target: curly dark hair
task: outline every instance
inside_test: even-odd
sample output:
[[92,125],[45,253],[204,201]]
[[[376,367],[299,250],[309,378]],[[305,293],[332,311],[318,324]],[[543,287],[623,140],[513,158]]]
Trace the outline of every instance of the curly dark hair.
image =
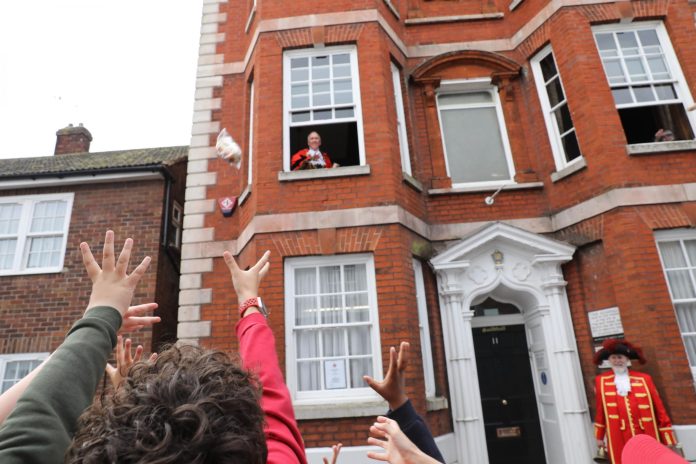
[[266,462],[267,450],[264,432],[264,415],[260,405],[261,392],[258,380],[223,352],[206,350],[196,346],[185,345],[171,347],[162,352],[154,363],[140,362],[132,366],[125,381],[114,394],[103,401],[96,401],[81,415],[73,442],[66,455],[66,463],[132,463],[145,464],[184,463],[188,464],[217,463],[261,464]]

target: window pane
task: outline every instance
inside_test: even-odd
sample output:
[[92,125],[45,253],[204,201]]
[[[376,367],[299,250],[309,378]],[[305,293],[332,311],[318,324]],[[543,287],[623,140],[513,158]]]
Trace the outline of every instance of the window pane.
[[655,101],[655,97],[652,90],[652,86],[637,86],[633,88],[634,94],[637,102],[648,102]]
[[350,359],[351,381],[351,388],[363,388],[368,386],[362,377],[366,375],[373,376],[372,371],[372,361],[368,358],[364,358],[360,359]]
[[326,357],[345,356],[345,329],[322,329],[323,356]]
[[312,79],[316,81],[316,80],[323,79],[325,80],[330,78],[330,71],[329,67],[313,67],[312,70]]
[[545,83],[546,82],[553,77],[558,74],[553,56],[550,52],[545,58],[540,61],[540,66]]
[[309,107],[309,96],[301,96],[299,97],[292,97],[291,102],[291,106],[293,109],[300,108],[304,108]]
[[22,208],[20,204],[8,203],[0,204],[0,234],[17,234],[19,222]]
[[328,81],[324,82],[314,82],[312,88],[312,90],[313,94],[328,93],[330,92],[330,85]]
[[638,45],[634,31],[628,32],[618,32],[616,35],[620,46],[624,55],[634,55],[638,54]]
[[495,108],[472,108],[470,109],[448,110],[441,110],[442,128],[444,135],[449,170],[453,183],[508,180],[510,176],[503,146]]
[[[349,104],[353,103],[353,98],[352,91],[348,91],[350,92],[338,92],[334,93],[334,100],[335,104],[340,105],[345,104]],[[352,112],[352,108],[349,110]]]
[[307,95],[309,92],[309,85],[307,84],[296,84],[291,86],[291,95],[294,96]]
[[319,357],[319,345],[318,332],[315,330],[305,330],[297,332],[297,347],[296,347],[298,359]]
[[62,241],[62,237],[36,237],[30,239],[29,251],[27,267],[28,268],[56,267],[59,263]]
[[614,97],[615,102],[617,105],[624,104],[633,103],[633,97],[631,93],[629,88],[615,88],[611,90]]
[[341,65],[339,66],[334,66],[333,69],[333,77],[336,78],[346,77],[350,77],[351,75],[350,65]]
[[347,322],[362,322],[369,321],[369,314],[368,297],[367,293],[358,293],[354,294],[350,294],[346,295],[346,312]]
[[315,120],[325,120],[332,119],[332,110],[330,109],[326,109],[328,110],[323,110],[313,111],[313,116]]
[[354,265],[344,265],[344,273],[345,291],[349,292],[367,290],[366,264],[356,264]]
[[659,250],[661,255],[666,269],[686,267],[686,261],[679,241],[670,241],[668,242],[659,242],[658,244]]
[[638,31],[638,35],[641,43],[643,47],[656,46],[660,46],[656,31],[651,29],[652,30],[644,30]]
[[562,88],[561,83],[559,78],[557,78],[547,84],[546,88],[549,99],[550,105],[553,108],[561,102],[565,100],[564,94]]
[[11,361],[7,362],[4,376],[2,384],[2,394],[4,392],[28,374],[42,362],[38,360],[23,360],[19,361]]
[[667,84],[665,85],[658,85],[654,86],[657,95],[659,100],[673,100],[677,98],[674,88],[672,84]]
[[654,79],[669,79],[670,75],[663,57],[661,56],[656,56],[647,58],[648,65],[652,74]]
[[603,52],[607,55],[615,55],[616,45],[614,38],[612,33],[599,33],[601,34],[596,34],[596,38],[599,50]]
[[46,201],[37,203],[35,206],[30,231],[35,232],[62,231],[65,217],[65,201]]
[[693,267],[696,267],[696,240],[685,240],[684,243],[688,257],[689,261],[689,265]]
[[304,67],[304,68],[308,67],[308,59],[307,57],[304,57],[300,58],[292,58],[291,61],[291,68],[300,68]]
[[336,54],[332,56],[332,61],[334,65],[341,64],[349,64],[350,62],[350,54],[346,53],[342,53],[340,54]]
[[683,299],[696,297],[690,275],[689,270],[677,270],[675,271],[666,271],[667,276],[670,288],[674,299]]
[[[696,303],[685,303],[681,304],[675,304],[675,308],[681,333],[691,333],[696,332]],[[682,335],[690,364],[692,367],[696,367],[696,335]]]
[[338,92],[343,91],[351,91],[352,93],[352,82],[349,78],[348,80],[342,79],[344,80],[338,80],[334,81],[334,91]]
[[340,266],[328,266],[319,268],[320,286],[320,293],[335,293],[341,291],[341,275]]
[[572,131],[562,137],[562,143],[566,160],[566,161],[570,161],[577,158],[581,156],[581,154],[578,143],[575,131]]
[[460,105],[483,104],[490,103],[493,101],[490,92],[472,92],[474,93],[450,94],[445,94],[438,96],[438,101],[440,105]]
[[316,297],[295,297],[295,324],[298,326],[309,325],[313,325],[317,323],[316,316],[317,312],[316,303]]
[[353,108],[344,108],[342,109],[336,109],[335,112],[335,117],[338,118],[350,118],[354,117],[354,112]]
[[309,78],[309,71],[306,67],[301,69],[295,69],[291,70],[291,79],[293,82],[302,81],[307,81]]
[[352,355],[368,355],[372,354],[370,336],[370,327],[350,327],[348,330],[349,354]]
[[17,241],[16,239],[4,239],[0,241],[0,269],[10,269],[12,268],[15,252]]
[[329,56],[313,56],[311,59],[312,64],[312,68],[315,68],[321,66],[329,66]]
[[559,133],[563,134],[564,133],[573,128],[573,125],[570,113],[567,105],[563,105],[557,109],[553,112],[559,129]]
[[626,59],[625,61],[627,69],[632,81],[645,81],[648,79],[646,71],[640,58],[633,58],[631,59]]
[[320,311],[322,324],[331,324],[343,322],[343,308],[341,295],[331,295],[329,296],[322,296],[320,299],[321,303],[321,307]]
[[316,294],[316,272],[314,268],[306,268],[302,269],[295,269],[295,295],[301,295]]
[[322,94],[314,94],[313,97],[313,106],[327,106],[331,104],[331,101],[330,94],[326,93]]
[[319,361],[313,361],[309,362],[298,362],[298,391],[306,391],[321,390],[321,382],[320,365]]
[[603,65],[608,79],[610,84],[624,83],[626,80],[624,73],[619,60],[603,60]]

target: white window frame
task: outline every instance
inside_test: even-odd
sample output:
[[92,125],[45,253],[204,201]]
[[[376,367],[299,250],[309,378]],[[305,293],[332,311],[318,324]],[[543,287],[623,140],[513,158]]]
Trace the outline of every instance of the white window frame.
[[47,352],[43,352],[41,353],[29,353],[7,354],[0,354],[0,390],[2,387],[3,382],[4,384],[7,364],[11,362],[22,361],[36,361],[43,362],[51,354]]
[[[569,166],[582,162],[583,157],[582,150],[579,157],[569,161],[566,160],[566,155],[562,141],[562,135],[575,131],[575,136],[579,146],[579,140],[574,122],[570,116],[573,123],[573,127],[565,133],[561,135],[557,120],[553,113],[564,105],[570,110],[567,99],[567,95],[554,53],[550,44],[545,47],[532,58],[530,62],[532,66],[533,75],[543,112],[546,126],[557,171]],[[560,86],[564,96],[564,100],[552,108],[550,102],[546,85],[541,68],[540,63],[543,60],[550,54],[554,61]]]
[[[451,179],[451,175],[445,140],[445,135],[441,116],[442,106],[439,101],[439,95],[454,94],[490,92],[493,102],[490,106],[495,107],[504,154],[508,169],[509,179],[498,181],[484,181],[453,183],[452,188],[463,187],[490,187],[515,184],[515,169],[501,103],[500,100],[497,87],[493,85],[490,78],[476,78],[472,79],[446,80],[440,82],[440,87],[436,90],[437,112],[441,135],[441,139],[447,174]],[[483,107],[484,105],[472,106],[474,105],[446,105],[444,109],[463,109],[475,107]]]
[[[358,147],[359,153],[359,165],[366,165],[365,156],[363,124],[357,51],[356,46],[337,46],[331,47],[293,50],[284,52],[283,60],[283,171],[290,172],[290,159],[293,153],[290,153],[290,131],[291,127],[327,125],[333,123],[339,123],[356,122],[357,126]],[[353,118],[334,120],[309,121],[296,123],[291,123],[291,69],[290,62],[293,58],[331,55],[340,53],[349,53],[351,62],[351,80],[355,109]],[[332,105],[325,108],[332,108]]]
[[172,204],[171,220],[171,224],[175,229],[174,240],[174,244],[170,243],[169,245],[177,249],[181,249],[182,241],[183,228],[184,208],[178,201],[174,200]]
[[[685,113],[696,138],[696,113],[687,110],[695,102],[692,96],[668,34],[662,21],[646,21],[626,24],[609,24],[592,27],[592,31],[598,56],[600,52],[596,37],[597,33],[617,32],[647,30],[655,30],[662,48],[668,69],[672,75],[672,80],[648,80],[637,85],[660,83],[673,83],[677,98],[673,101],[664,101],[623,104],[618,105],[614,101],[614,105],[617,110],[627,108],[657,106],[661,104],[680,103],[684,105]],[[629,84],[611,84],[603,68],[606,81],[610,88],[614,86],[624,86]],[[625,66],[622,59],[620,65]]]
[[436,394],[436,390],[433,360],[427,306],[422,264],[418,259],[413,258],[413,264],[418,314],[419,327],[423,368],[424,381],[426,398],[434,398]]
[[[692,229],[675,229],[671,230],[657,231],[654,233],[656,246],[666,284],[668,289],[673,306],[674,316],[680,331],[683,344],[685,335],[696,336],[696,332],[683,332],[678,320],[675,303],[687,303],[696,302],[696,298],[675,300],[667,275],[667,270],[661,253],[658,244],[661,242],[668,242],[679,241],[682,247],[682,251],[686,254],[683,243],[684,240],[696,240],[696,232]],[[684,351],[689,363],[692,375],[696,382],[696,359],[692,360],[688,360],[688,353],[686,349],[686,345],[684,345]],[[696,292],[696,277],[690,272],[693,287]]]
[[248,156],[247,183],[247,187],[251,188],[253,178],[252,173],[253,152],[254,130],[254,104],[255,90],[254,81],[252,80],[249,84],[250,101],[249,106],[249,122],[248,145]]
[[296,268],[338,265],[365,264],[367,282],[369,313],[372,326],[371,334],[373,371],[373,378],[382,379],[382,369],[381,346],[379,324],[379,314],[377,304],[376,280],[374,264],[374,258],[372,254],[352,254],[315,257],[286,258],[284,267],[285,279],[285,339],[286,361],[286,382],[293,400],[293,404],[297,406],[322,403],[349,402],[364,399],[380,399],[379,395],[369,387],[332,390],[299,392],[297,379],[298,373],[297,369],[295,329],[294,282],[294,272]]
[[401,158],[402,170],[409,175],[412,175],[408,139],[403,100],[402,88],[401,71],[395,63],[391,62],[391,69],[396,111],[397,132]]
[[[22,275],[52,273],[61,272],[63,268],[71,217],[72,207],[74,199],[74,193],[69,193],[4,197],[0,197],[0,204],[12,203],[20,204],[22,209],[17,234],[17,241],[13,265],[10,269],[0,270],[0,276],[7,275]],[[61,253],[58,264],[55,266],[40,268],[27,268],[28,251],[27,246],[27,238],[31,236],[30,229],[32,219],[35,205],[40,202],[45,201],[55,201],[57,200],[67,201],[66,212],[64,220],[62,236]]]

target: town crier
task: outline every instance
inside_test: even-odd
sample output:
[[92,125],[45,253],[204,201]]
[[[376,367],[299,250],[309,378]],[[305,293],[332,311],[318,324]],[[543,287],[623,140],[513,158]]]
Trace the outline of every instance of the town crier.
[[293,155],[291,159],[291,170],[319,169],[326,168],[338,167],[338,164],[332,162],[328,154],[321,152],[319,148],[321,144],[321,137],[315,130],[309,133],[307,138],[308,148],[302,149]]
[[596,399],[595,435],[599,448],[603,447],[606,437],[608,455],[612,464],[621,464],[621,453],[628,440],[637,435],[644,434],[651,436],[663,444],[672,447],[676,444],[670,421],[661,399],[650,375],[628,369],[629,359],[637,360],[643,365],[646,361],[640,348],[623,339],[604,340],[602,349],[595,353],[594,362],[598,365],[607,359],[612,369],[597,376],[595,380]]

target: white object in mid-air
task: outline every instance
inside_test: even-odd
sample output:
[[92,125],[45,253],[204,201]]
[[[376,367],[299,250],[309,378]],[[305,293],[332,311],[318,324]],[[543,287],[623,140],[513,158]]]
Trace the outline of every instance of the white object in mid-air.
[[216,149],[219,156],[237,169],[241,166],[242,150],[227,131],[223,127],[217,138]]

